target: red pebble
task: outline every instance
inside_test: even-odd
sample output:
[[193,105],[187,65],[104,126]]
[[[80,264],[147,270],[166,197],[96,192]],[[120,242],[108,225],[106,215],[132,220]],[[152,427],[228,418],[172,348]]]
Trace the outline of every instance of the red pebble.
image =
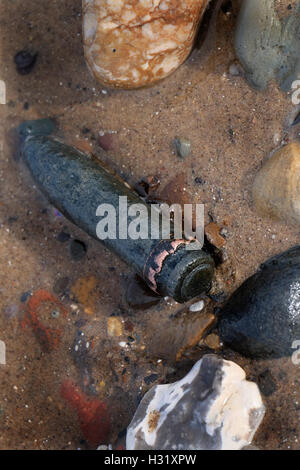
[[61,386],[61,395],[77,412],[80,427],[83,435],[86,440],[92,446],[97,446],[101,444],[107,444],[109,440],[109,435],[111,426],[110,419],[106,404],[96,398],[88,396],[84,393],[70,380],[65,380]]
[[98,138],[98,142],[101,148],[106,151],[112,150],[114,146],[113,137],[113,135],[109,133],[105,133],[104,135],[100,135]]
[[52,302],[61,310],[64,316],[67,316],[67,311],[58,299],[49,292],[43,289],[35,292],[28,302],[24,317],[21,323],[23,329],[27,326],[31,327],[43,351],[49,353],[56,349],[58,347],[63,333],[61,329],[56,329],[47,327],[38,319],[38,309],[44,302]]

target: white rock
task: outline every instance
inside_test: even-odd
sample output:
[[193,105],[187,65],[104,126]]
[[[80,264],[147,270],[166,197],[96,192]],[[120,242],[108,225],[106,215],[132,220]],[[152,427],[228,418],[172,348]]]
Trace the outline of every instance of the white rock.
[[0,364],[2,365],[6,365],[6,346],[4,342],[0,340]]
[[205,305],[205,302],[202,300],[201,300],[197,302],[191,305],[190,305],[189,309],[191,312],[195,312],[202,311]]
[[172,384],[154,386],[146,395],[141,402],[127,431],[126,448],[130,450],[150,449],[161,450],[238,450],[251,444],[254,435],[264,416],[265,410],[257,384],[247,381],[245,372],[236,364],[213,355],[206,355],[196,363],[189,373],[181,380]]

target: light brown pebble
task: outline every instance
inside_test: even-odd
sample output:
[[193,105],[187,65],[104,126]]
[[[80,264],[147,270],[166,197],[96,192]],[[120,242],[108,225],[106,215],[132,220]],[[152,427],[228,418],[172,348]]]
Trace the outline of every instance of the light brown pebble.
[[294,225],[300,225],[300,144],[293,142],[281,148],[274,153],[264,165],[257,175],[253,187],[253,198],[256,209],[260,215],[287,222]]
[[220,339],[218,335],[214,333],[212,333],[206,337],[204,341],[205,345],[214,350],[218,349],[222,346],[221,345]]
[[192,48],[199,24],[209,0],[147,0],[133,0],[129,1],[121,0],[83,0],[83,34],[85,57],[90,68],[95,77],[102,83],[109,86],[123,88],[136,88],[153,84],[172,73],[188,56]]
[[122,323],[119,318],[115,317],[109,317],[107,321],[107,332],[109,336],[114,337],[119,337],[123,335],[123,327]]

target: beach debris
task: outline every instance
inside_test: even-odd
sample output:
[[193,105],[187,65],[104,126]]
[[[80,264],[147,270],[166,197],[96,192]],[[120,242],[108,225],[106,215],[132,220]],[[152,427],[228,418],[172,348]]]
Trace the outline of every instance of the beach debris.
[[255,433],[264,417],[265,409],[259,390],[256,384],[246,380],[246,375],[242,368],[236,364],[214,355],[206,355],[196,363],[189,373],[181,380],[172,384],[158,385],[150,389],[143,398],[127,430],[126,445],[126,450],[238,450],[251,443]]
[[85,256],[87,252],[87,245],[83,241],[74,239],[74,240],[71,241],[70,246],[70,252],[71,256],[74,261],[81,261]]
[[[214,273],[214,263],[210,255],[199,249],[190,249],[195,240],[176,239],[171,237],[174,229],[170,229],[170,239],[160,238],[162,232],[161,217],[157,217],[155,224],[151,223],[151,206],[147,204],[123,181],[115,176],[96,161],[76,149],[50,137],[37,135],[26,139],[22,146],[23,159],[40,189],[57,210],[73,221],[82,229],[116,253],[144,279],[152,290],[163,296],[169,296],[182,303],[200,295],[209,290]],[[120,223],[132,208],[137,216],[128,215],[122,225],[121,235],[114,232],[114,224]],[[110,218],[100,211],[104,208],[110,207]],[[142,229],[148,231],[148,235],[139,236]],[[152,234],[155,229],[158,236],[150,236],[150,224]],[[107,236],[108,217],[111,234]],[[76,246],[82,248],[82,242],[77,241]],[[137,203],[140,216],[136,212]],[[81,249],[80,253],[84,254],[86,250]]]
[[170,364],[180,360],[195,348],[214,324],[216,319],[210,308],[204,311],[192,312],[187,306],[181,311],[166,318],[161,318],[160,322],[155,326],[151,326],[151,321],[148,328],[151,332],[151,336],[147,342],[147,352],[149,356],[165,360]]
[[111,87],[128,88],[135,88],[150,85],[169,75],[179,67],[190,54],[198,28],[201,19],[209,0],[189,0],[182,2],[175,0],[166,0],[162,1],[134,0],[130,2],[104,0],[100,3],[96,0],[83,0],[83,35],[85,56],[89,67],[96,78],[102,83]]
[[220,337],[228,346],[246,356],[256,358],[292,356],[293,352],[293,342],[296,338],[300,338],[300,244],[285,252],[270,259],[261,266],[257,273],[245,281],[233,294],[220,312],[219,329]]
[[256,176],[253,187],[253,198],[255,206],[259,214],[268,217],[295,225],[300,225],[300,143],[293,142],[282,147],[271,156],[263,166]]
[[203,310],[205,306],[205,304],[204,300],[199,300],[199,301],[194,303],[190,305],[189,310],[192,312],[199,312]]
[[108,151],[113,150],[114,148],[114,137],[112,133],[110,133],[106,132],[108,133],[99,133],[98,142],[98,143],[103,150]]

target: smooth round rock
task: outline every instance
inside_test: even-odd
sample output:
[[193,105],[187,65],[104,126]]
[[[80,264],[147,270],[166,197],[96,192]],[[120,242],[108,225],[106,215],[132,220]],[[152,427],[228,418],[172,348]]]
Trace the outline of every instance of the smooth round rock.
[[219,332],[222,341],[233,349],[246,356],[254,358],[262,358],[291,356],[294,351],[293,346],[295,341],[300,339],[300,244],[284,253],[271,259],[262,265],[258,272],[243,283],[237,291],[233,294],[220,313]]
[[132,0],[128,3],[124,0],[83,0],[83,33],[85,57],[90,68],[95,77],[103,84],[113,87],[126,88],[136,88],[153,84],[172,73],[187,57],[191,51],[201,18],[209,0],[187,0],[183,2],[179,0]]

